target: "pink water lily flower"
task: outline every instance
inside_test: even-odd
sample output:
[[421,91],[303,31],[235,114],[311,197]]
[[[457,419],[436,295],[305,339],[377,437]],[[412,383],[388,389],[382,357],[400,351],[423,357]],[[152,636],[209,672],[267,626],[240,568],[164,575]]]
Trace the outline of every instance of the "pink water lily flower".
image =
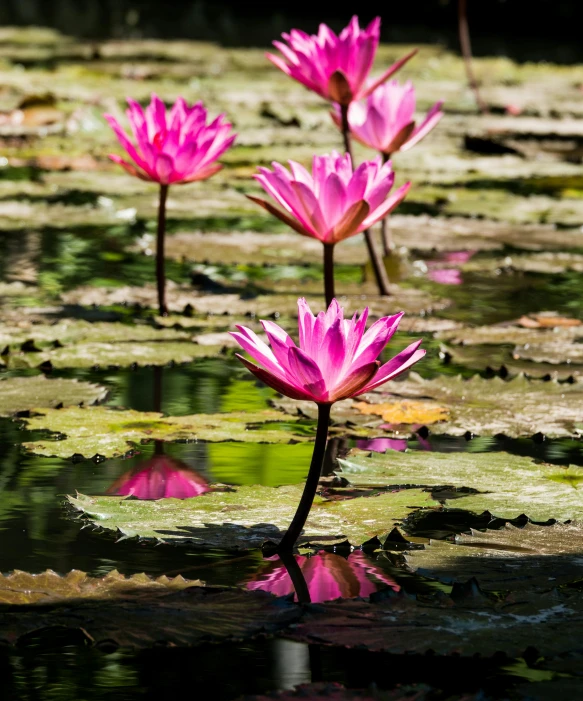
[[408,182],[391,194],[395,176],[390,162],[383,164],[380,155],[372,160],[364,162],[354,170],[350,154],[341,155],[334,151],[331,155],[313,156],[312,173],[295,161],[289,161],[291,172],[279,163],[272,163],[273,170],[263,167],[259,168],[260,174],[253,176],[280,207],[275,206],[262,198],[248,196],[254,201],[302,235],[316,238],[326,244],[334,244],[367,229],[394,209],[405,197],[412,183]]
[[[418,126],[415,120],[416,99],[414,86],[409,80],[402,86],[396,79],[376,88],[364,101],[352,103],[348,109],[348,123],[352,135],[363,144],[385,154],[408,150],[426,136],[437,124],[443,116],[441,109],[443,102],[439,101],[431,108],[422,122]],[[331,114],[338,127],[342,129],[342,119],[340,106]]]
[[304,298],[298,300],[299,347],[281,327],[270,321],[261,321],[269,341],[270,347],[251,330],[243,326],[237,326],[238,332],[231,333],[241,346],[259,365],[255,364],[238,354],[238,358],[257,377],[278,392],[294,399],[314,401],[319,404],[328,404],[365,393],[401,374],[425,355],[425,350],[418,349],[421,341],[416,341],[382,366],[377,359],[396,331],[404,312],[379,319],[365,332],[368,308],[350,320],[344,319],[342,308],[334,298],[326,312],[313,315]]
[[126,112],[135,142],[134,144],[116,118],[108,113],[104,115],[133,164],[114,154],[110,155],[111,160],[119,164],[129,173],[142,179],[166,185],[191,182],[208,178],[222,168],[216,161],[232,144],[236,136],[231,133],[231,126],[223,113],[207,125],[207,111],[200,101],[191,107],[180,96],[168,112],[158,95],[152,94],[151,103],[144,109],[135,100],[128,98],[129,108]]
[[378,78],[367,85],[367,79],[373,64],[380,38],[380,17],[374,18],[365,30],[360,28],[357,16],[353,16],[349,24],[337,36],[326,24],[321,24],[317,35],[311,35],[296,29],[281,35],[286,43],[274,40],[273,45],[282,53],[282,57],[267,52],[266,57],[282,71],[325,99],[347,105],[352,101],[364,97],[385,81],[408,61],[417,51],[412,52],[391,66]]
[[184,499],[198,496],[210,490],[209,482],[201,475],[184,463],[173,459],[165,455],[155,455],[153,458],[139,465],[116,480],[106,491],[111,494],[122,495],[129,495],[141,500],[155,500],[163,498],[171,498]]

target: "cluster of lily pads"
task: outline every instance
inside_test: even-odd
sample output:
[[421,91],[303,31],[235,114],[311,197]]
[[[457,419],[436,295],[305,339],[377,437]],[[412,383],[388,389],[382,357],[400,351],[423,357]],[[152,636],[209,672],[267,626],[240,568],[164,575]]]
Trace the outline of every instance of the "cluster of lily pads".
[[[578,652],[575,640],[581,617],[579,580],[581,468],[574,466],[582,430],[581,338],[576,289],[581,267],[577,165],[541,158],[533,165],[528,152],[547,123],[542,115],[520,118],[508,127],[508,117],[470,118],[465,114],[428,142],[440,155],[421,151],[422,168],[406,173],[415,179],[425,166],[440,183],[421,184],[411,209],[391,218],[392,241],[424,253],[412,268],[412,287],[391,286],[392,300],[342,278],[342,266],[357,264],[370,273],[365,237],[354,236],[336,248],[336,284],[340,291],[360,295],[340,301],[352,313],[368,305],[374,320],[407,308],[399,328],[412,337],[425,334],[428,356],[405,379],[383,387],[367,383],[330,407],[329,450],[340,443],[344,448],[330,475],[322,479],[299,543],[303,554],[295,556],[312,600],[370,596],[374,585],[385,590],[370,600],[344,601],[302,608],[290,601],[276,602],[259,589],[290,595],[294,586],[281,560],[265,560],[245,591],[204,587],[195,580],[165,578],[12,573],[2,578],[0,589],[5,603],[45,603],[43,610],[1,610],[1,639],[20,643],[40,629],[82,630],[81,640],[143,647],[161,640],[182,645],[252,636],[261,631],[303,641],[389,651],[493,656],[499,649],[518,658],[537,641],[551,674],[562,675]],[[82,308],[103,321],[57,320],[49,306],[4,308],[2,414],[16,417],[26,431],[13,439],[42,460],[107,460],[172,442],[201,440],[226,464],[259,447],[278,462],[277,446],[288,448],[295,484],[279,486],[212,486],[186,466],[156,452],[137,470],[116,479],[107,495],[77,495],[67,486],[69,513],[110,536],[185,545],[192,549],[249,550],[282,538],[301,499],[318,410],[324,396],[313,366],[305,358],[297,397],[279,397],[288,373],[276,353],[277,367],[268,368],[278,394],[258,382],[251,396],[241,389],[252,384],[238,374],[227,403],[145,411],[113,409],[130,401],[117,395],[104,406],[113,367],[216,362],[216,372],[237,372],[229,360],[236,342],[229,334],[236,323],[264,336],[256,317],[278,320],[266,325],[275,346],[294,335],[295,299],[305,292],[313,309],[321,308],[321,277],[295,287],[285,281],[262,279],[259,293],[242,300],[239,285],[224,270],[265,261],[277,265],[321,262],[321,240],[284,232],[214,233],[171,233],[166,239],[169,260],[197,259],[197,275],[221,288],[220,296],[168,285],[173,313],[190,304],[189,313],[149,318],[119,306],[132,288],[77,288],[60,293],[61,314]],[[43,181],[26,183],[31,200],[2,200],[8,228],[33,205],[48,227],[64,187],[105,187],[94,174],[46,173]],[[566,302],[552,298],[562,314],[534,313],[524,300],[544,289],[551,274],[564,281]],[[123,212],[135,201],[144,220],[156,211],[141,191],[116,193],[126,177],[109,172],[111,196]],[[235,200],[218,173],[196,201],[201,213]],[[86,214],[95,226],[113,226],[115,208],[101,203],[92,208],[70,207],[78,224]],[[546,90],[563,90],[562,114],[576,115],[576,99],[566,88],[575,78],[566,70]],[[397,571],[416,574],[428,587],[416,597],[391,573]],[[232,149],[229,175],[237,185],[248,180],[249,167]],[[182,217],[192,202],[171,187],[168,212]],[[510,301],[480,305],[480,297],[512,283]],[[452,537],[459,514],[471,514],[475,531]],[[577,135],[568,118],[556,120],[563,144]],[[467,148],[460,156],[452,144],[468,119]],[[270,119],[285,136],[299,128],[279,125],[290,117],[282,111]],[[27,291],[7,283],[6,292],[17,305]],[[165,626],[170,611],[188,618],[169,631]],[[302,126],[303,136],[316,142],[325,131]],[[298,160],[306,161],[316,144],[298,145]],[[240,485],[224,468],[215,481]],[[569,442],[570,456],[557,458],[560,441]],[[492,157],[475,153],[486,144],[500,151]],[[144,234],[136,250],[156,247]],[[152,306],[146,292],[131,301]],[[424,530],[424,520],[434,517],[439,526]],[[55,197],[44,209],[33,199]],[[434,247],[445,251],[444,256],[426,254]],[[137,83],[141,102],[148,86]],[[568,622],[573,636],[560,635]],[[275,168],[261,174],[267,184]],[[26,502],[31,487],[21,483]],[[377,553],[374,566],[365,553]]]

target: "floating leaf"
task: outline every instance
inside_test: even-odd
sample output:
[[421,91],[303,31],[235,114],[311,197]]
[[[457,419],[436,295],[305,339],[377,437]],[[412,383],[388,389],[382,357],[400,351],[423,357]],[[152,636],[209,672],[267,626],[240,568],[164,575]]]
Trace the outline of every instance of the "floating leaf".
[[355,402],[353,407],[365,415],[377,415],[387,422],[403,424],[418,424],[427,425],[446,420],[450,417],[447,409],[442,407],[436,406],[434,403],[421,400],[408,400],[404,399],[393,402],[388,402],[381,404],[369,404],[365,402]]
[[480,513],[487,510],[497,517],[511,519],[523,514],[538,522],[554,518],[564,520],[578,517],[583,506],[583,468],[573,466],[568,468],[554,465],[536,463],[530,458],[503,453],[440,453],[420,451],[390,451],[385,454],[356,455],[339,461],[341,468],[340,474],[356,486],[392,486],[412,485],[429,487],[450,486],[457,488],[470,488],[477,491],[446,502],[448,506],[453,506]]
[[71,379],[56,378],[48,379],[43,375],[29,377],[12,377],[0,380],[0,415],[7,416],[16,412],[28,410],[35,408],[53,407],[61,404],[68,406],[79,404],[92,404],[102,400],[106,397],[108,390],[100,385]]
[[558,326],[551,329],[547,327],[530,327],[510,325],[491,325],[493,326],[468,327],[437,332],[436,337],[440,340],[447,341],[454,344],[469,345],[490,345],[509,344],[514,345],[537,344],[555,340],[573,341],[579,338],[583,338],[583,326],[576,325],[568,326]]
[[262,424],[269,422],[281,422],[289,419],[284,414],[271,410],[217,414],[198,414],[187,416],[166,417],[156,412],[141,412],[133,410],[118,410],[100,406],[62,410],[39,410],[38,415],[26,419],[26,425],[30,430],[43,429],[63,434],[60,440],[41,440],[22,444],[25,448],[39,455],[67,458],[75,454],[90,457],[96,454],[106,457],[126,455],[135,445],[145,440],[188,441],[202,440],[215,442],[232,441],[279,443],[307,440],[306,436],[294,433],[293,428],[262,428]]
[[559,585],[583,579],[583,524],[576,522],[565,524],[555,524],[551,526],[539,526],[528,523],[521,529],[507,523],[501,530],[488,530],[484,533],[472,529],[471,535],[457,535],[454,543],[434,540],[423,550],[412,551],[406,555],[407,565],[419,574],[437,578],[446,582],[465,581],[473,577],[477,579],[481,588],[499,591],[503,589],[513,590],[552,589]]
[[435,402],[435,406],[447,408],[450,413],[449,420],[432,425],[432,431],[441,434],[462,435],[468,431],[483,436],[501,433],[511,437],[528,436],[541,433],[549,437],[561,437],[579,435],[578,427],[583,415],[583,382],[577,381],[572,384],[560,384],[556,381],[543,382],[518,376],[509,381],[498,378],[487,380],[477,376],[465,380],[461,377],[444,376],[425,381],[416,373],[412,372],[407,380],[389,384],[363,397],[367,402],[383,404],[388,401],[395,401],[395,396],[411,399],[430,398]]
[[[81,495],[67,498],[74,508],[86,514],[95,525],[121,533],[125,536],[187,541],[198,547],[212,547],[230,549],[247,549],[260,547],[266,540],[278,541],[289,525],[297,507],[304,485],[274,488],[255,485],[240,487],[233,491],[213,491],[188,500],[165,499],[152,502],[114,497],[92,497]],[[375,536],[386,535],[396,523],[407,517],[414,508],[435,507],[439,506],[428,493],[416,489],[351,500],[326,502],[322,497],[316,497],[302,537],[302,542],[325,543],[331,544],[349,540],[352,545],[359,545]]]
[[526,591],[519,596],[495,604],[470,585],[468,594],[455,600],[442,594],[418,601],[402,596],[393,596],[378,604],[355,600],[307,606],[305,616],[300,624],[284,632],[283,636],[297,641],[389,652],[393,654],[424,654],[429,652],[440,655],[491,656],[502,651],[510,657],[521,657],[527,649],[535,648],[543,656],[581,653],[583,648],[580,642],[583,634],[583,601],[577,592],[539,594]]
[[48,570],[40,574],[33,574],[15,569],[9,576],[0,575],[0,604],[56,603],[65,599],[92,599],[109,600],[125,596],[130,592],[132,596],[139,597],[158,591],[177,591],[194,586],[202,586],[201,582],[185,580],[182,576],[171,578],[164,576],[152,578],[144,574],[136,574],[126,578],[114,569],[102,578],[91,577],[82,571],[73,570],[63,576],[59,575],[52,570]]
[[100,596],[85,599],[84,592],[71,598],[64,591],[64,601],[58,604],[55,598],[24,606],[0,606],[0,639],[6,643],[23,645],[43,634],[54,641],[57,630],[64,645],[83,638],[85,643],[105,643],[131,648],[152,647],[155,643],[181,646],[229,640],[239,640],[267,632],[273,633],[298,619],[301,610],[292,603],[261,592],[247,592],[232,589],[200,587],[191,582],[186,588],[157,580],[138,581],[133,577],[115,584],[115,589],[108,592],[107,576],[102,583],[94,582],[91,586],[102,589]]

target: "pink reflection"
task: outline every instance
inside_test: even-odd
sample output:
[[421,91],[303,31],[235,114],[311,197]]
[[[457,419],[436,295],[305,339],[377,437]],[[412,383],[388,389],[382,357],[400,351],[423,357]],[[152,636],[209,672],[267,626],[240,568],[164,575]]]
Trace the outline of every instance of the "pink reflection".
[[356,441],[356,447],[360,449],[375,452],[383,453],[389,450],[394,450],[404,452],[407,448],[407,440],[403,439],[379,438],[376,438],[368,440],[361,439]]
[[124,495],[130,495],[142,500],[154,500],[164,498],[171,498],[184,499],[198,496],[208,491],[210,487],[206,479],[187,465],[162,454],[156,455],[151,459],[139,465],[116,480],[107,490],[107,494]]
[[[315,556],[294,556],[306,582],[312,603],[317,603],[342,598],[365,597],[387,586],[399,591],[400,587],[392,578],[369,561],[362,552],[355,551],[347,558],[320,550]],[[286,568],[277,555],[266,559],[270,562],[249,582],[245,585],[247,589],[268,591],[278,596],[294,594],[294,600],[298,601],[293,584]]]
[[428,278],[431,280],[440,284],[451,285],[460,285],[463,281],[461,273],[458,269],[447,268],[428,270]]
[[469,261],[476,252],[475,250],[462,250],[460,251],[452,251],[439,254],[435,259],[426,262],[428,270],[427,274],[429,279],[440,284],[451,285],[459,285],[463,283],[463,278],[461,272],[456,266],[460,266]]

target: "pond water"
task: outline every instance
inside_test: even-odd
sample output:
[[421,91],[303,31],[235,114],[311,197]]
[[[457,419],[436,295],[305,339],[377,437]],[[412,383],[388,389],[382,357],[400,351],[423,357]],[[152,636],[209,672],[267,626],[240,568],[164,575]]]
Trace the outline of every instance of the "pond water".
[[[28,378],[42,397],[19,396],[0,419],[0,605],[0,616],[9,615],[11,595],[28,596],[25,573],[81,571],[101,582],[117,573],[203,581],[210,595],[225,586],[255,602],[267,591],[278,595],[277,615],[312,601],[302,622],[285,620],[285,639],[267,618],[259,636],[239,633],[247,610],[219,614],[193,648],[144,635],[146,650],[132,651],[108,635],[94,643],[75,604],[65,611],[81,621],[73,628],[57,624],[15,636],[16,645],[0,645],[0,699],[29,700],[175,699],[179,694],[226,701],[288,689],[307,682],[339,682],[350,688],[369,688],[383,701],[401,684],[404,697],[426,701],[577,698],[569,684],[580,681],[580,597],[583,579],[579,527],[583,457],[581,406],[583,291],[581,137],[573,124],[581,115],[580,76],[569,67],[519,66],[503,59],[485,59],[493,111],[503,120],[505,142],[497,142],[501,123],[473,115],[475,105],[459,90],[460,60],[440,47],[427,46],[417,75],[423,102],[447,96],[443,134],[395,160],[416,186],[391,222],[397,248],[385,262],[395,288],[389,301],[378,299],[360,241],[337,246],[336,286],[342,302],[387,313],[407,309],[400,331],[382,354],[386,360],[421,335],[428,354],[415,370],[390,385],[398,401],[381,394],[333,420],[319,492],[326,517],[366,504],[350,524],[360,535],[381,513],[383,541],[361,536],[355,549],[332,536],[284,561],[248,544],[237,530],[237,494],[300,485],[307,475],[316,423],[308,407],[291,408],[236,361],[225,332],[242,322],[258,328],[258,317],[274,319],[291,331],[298,295],[321,297],[321,257],[246,200],[255,166],[339,147],[325,111],[302,93],[288,92],[258,51],[166,42],[106,42],[89,48],[53,34],[1,36],[0,144],[0,382]],[[173,314],[160,319],[152,302],[156,190],[112,169],[106,160],[113,140],[100,114],[131,92],[142,101],[153,90],[172,100],[178,91],[234,113],[242,143],[226,156],[226,169],[210,181],[170,189],[166,268]],[[218,531],[233,526],[228,547],[197,547],[196,537],[177,539],[188,523],[174,522],[163,540],[133,537],[132,524],[108,529],[114,511],[99,511],[102,497],[127,496],[130,507],[169,496],[189,498],[206,491],[225,499]],[[371,637],[392,604],[401,612],[420,604],[408,624],[380,634],[385,651],[411,640],[407,655],[377,651]],[[534,633],[513,657],[513,625],[550,623],[556,625],[542,642]],[[436,634],[460,633],[459,625],[484,655],[460,644],[442,654]],[[190,418],[208,439],[186,440],[171,419]],[[42,394],[45,377],[74,393],[71,401]],[[95,511],[81,516],[68,499],[78,494],[94,500]],[[525,123],[503,115],[514,97],[524,106]],[[226,620],[239,632],[217,643],[212,635]],[[537,646],[568,640],[558,654],[539,654]],[[200,610],[165,630],[167,636],[202,616]],[[18,601],[23,620],[38,609],[34,603]],[[317,627],[319,615],[336,614],[330,630]],[[22,134],[10,120],[18,110],[26,116]],[[448,576],[449,547],[456,549],[454,576]],[[499,472],[502,456],[516,472]],[[522,341],[532,328],[541,339]],[[308,619],[317,633],[301,633]]]

